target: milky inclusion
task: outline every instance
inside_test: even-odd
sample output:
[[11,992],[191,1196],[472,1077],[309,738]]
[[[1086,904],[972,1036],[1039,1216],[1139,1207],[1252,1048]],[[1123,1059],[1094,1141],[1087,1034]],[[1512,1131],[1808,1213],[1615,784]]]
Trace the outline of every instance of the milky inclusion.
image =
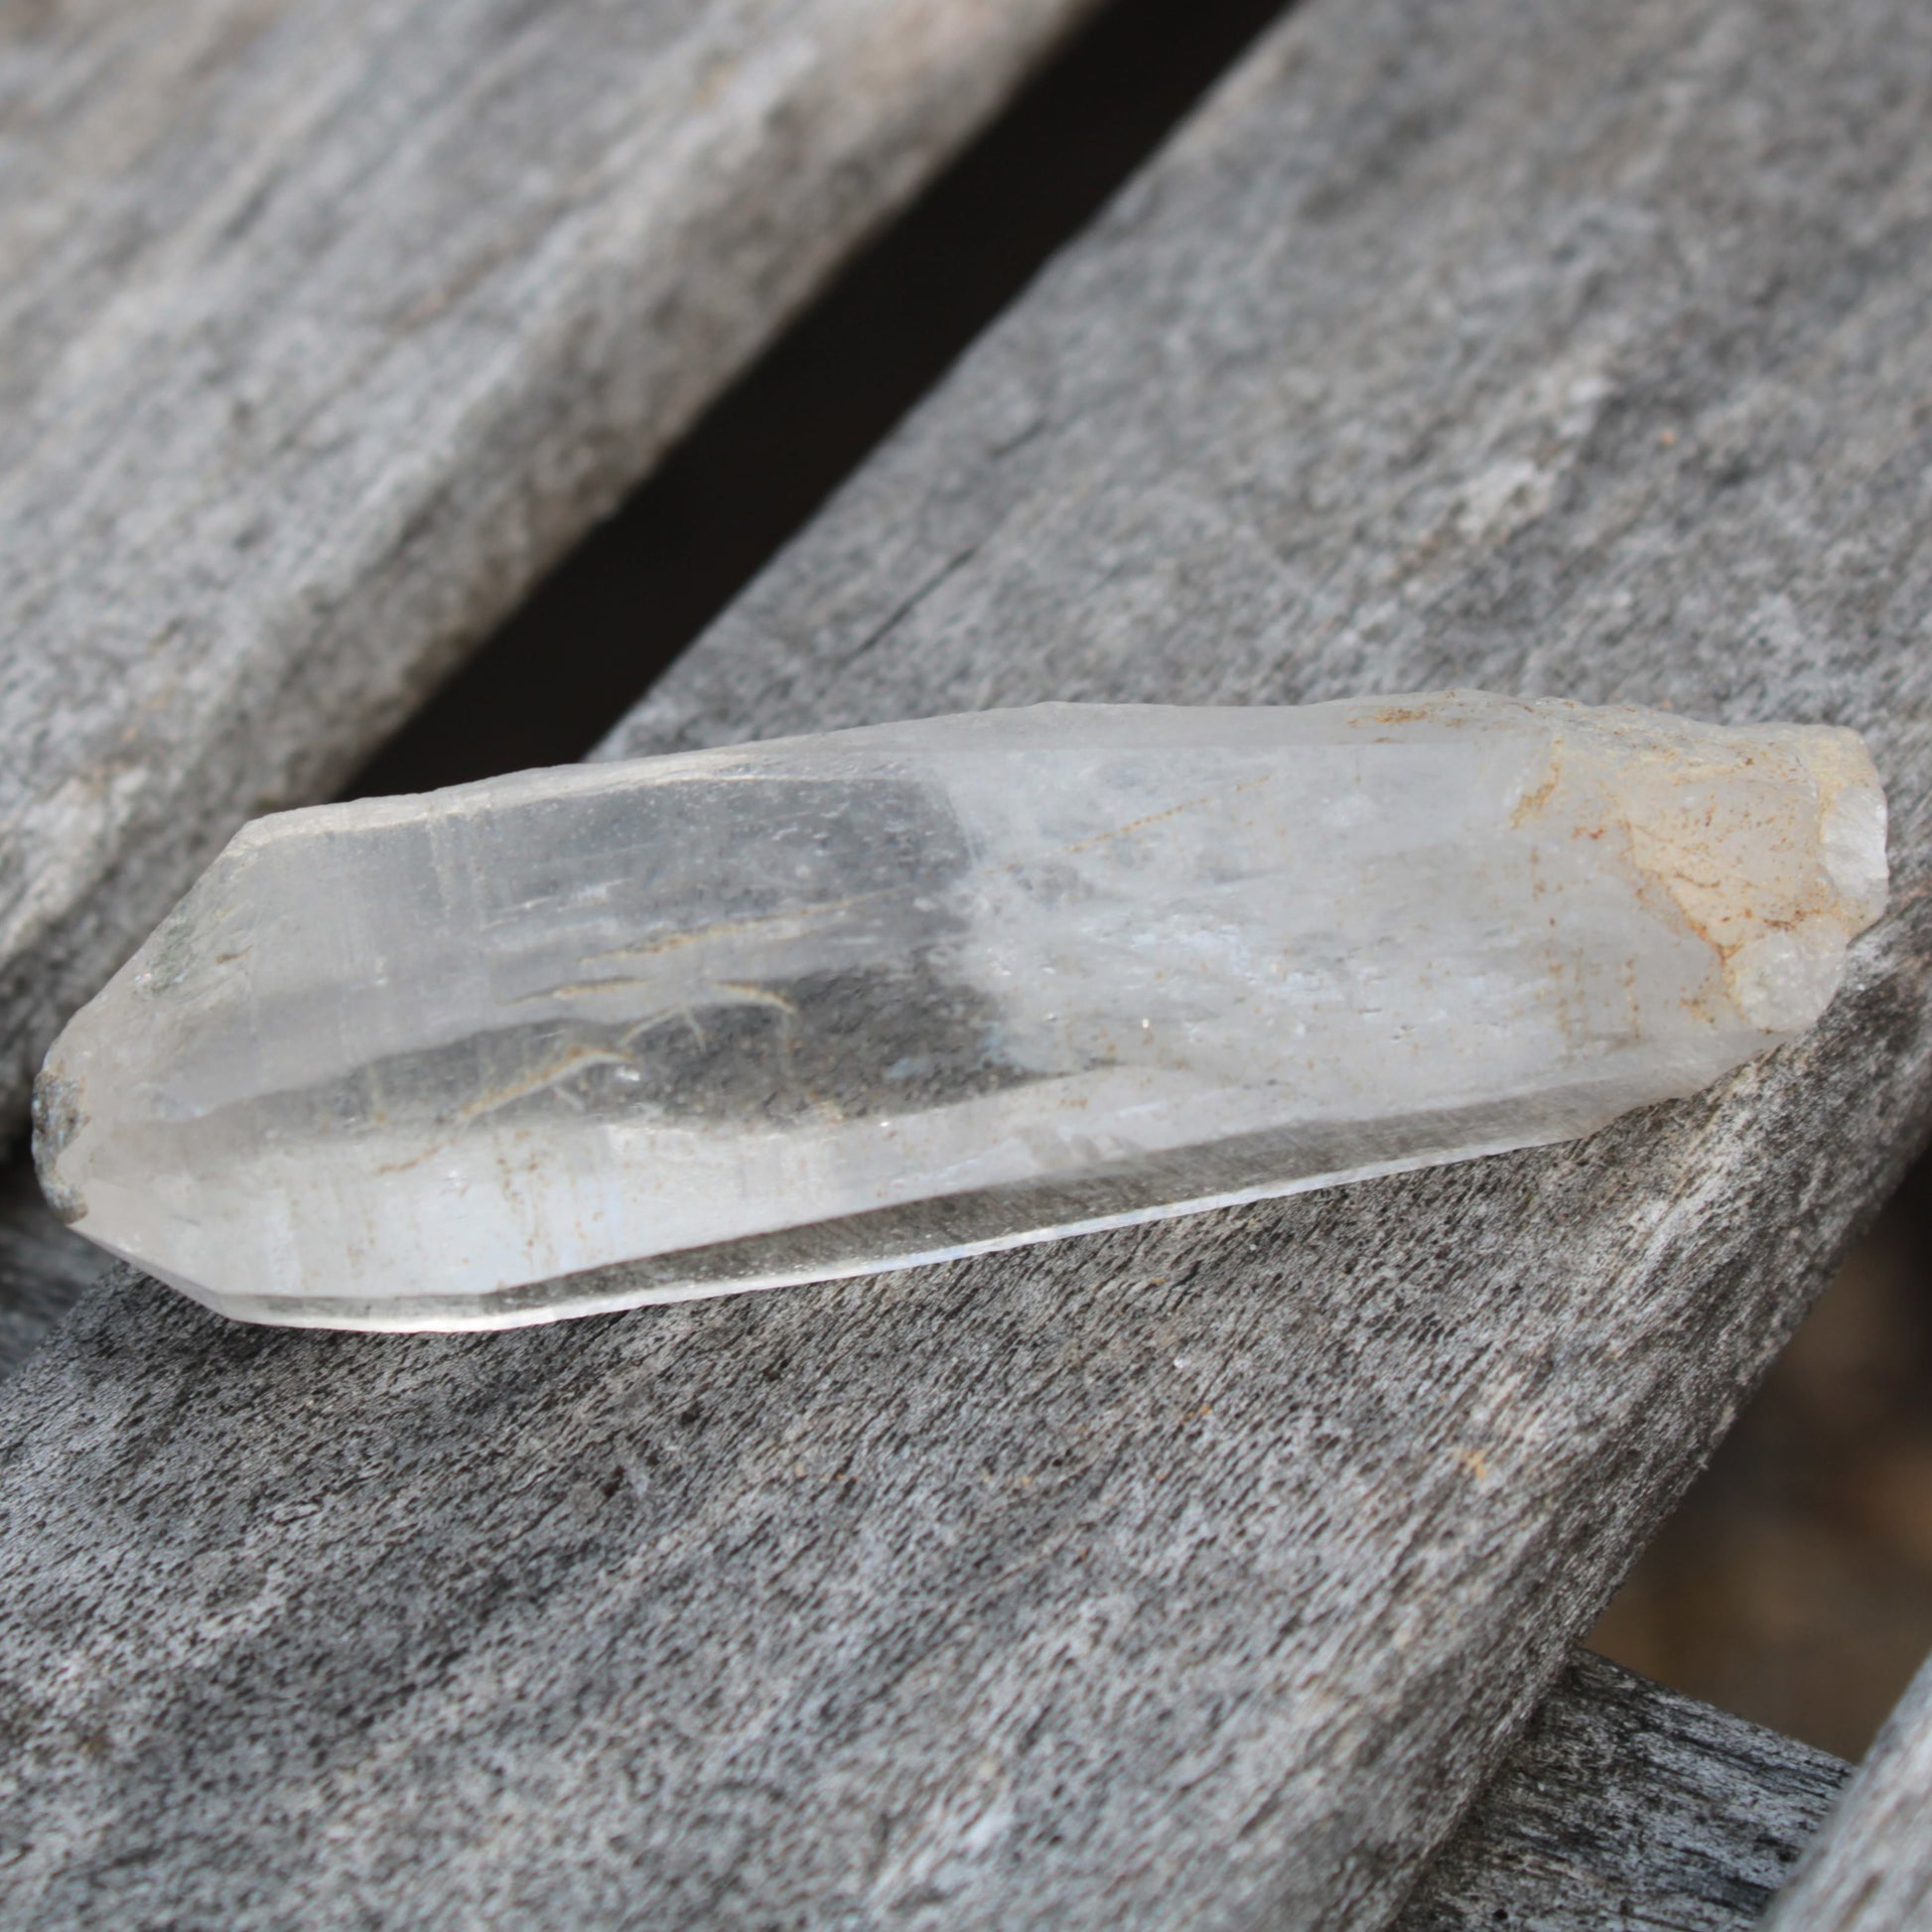
[[1278,709],[1042,706],[509,777],[431,794],[291,811],[246,826],[158,931],[55,1045],[37,1093],[37,1154],[50,1199],[80,1231],[223,1313],[271,1322],[392,1329],[488,1326],[877,1270],[1585,1134],[1630,1106],[1690,1092],[1811,1024],[1835,991],[1847,942],[1885,899],[1883,795],[1855,735],[1814,727],[1716,728],[1654,713],[1456,693]]

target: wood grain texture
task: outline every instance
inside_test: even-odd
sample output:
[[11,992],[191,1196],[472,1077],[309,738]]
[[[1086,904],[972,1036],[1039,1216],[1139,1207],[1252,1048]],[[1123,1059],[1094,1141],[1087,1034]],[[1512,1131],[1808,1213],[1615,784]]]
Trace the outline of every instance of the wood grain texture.
[[237,1329],[123,1272],[90,1297],[0,1398],[0,1673],[17,1692],[1,1820],[21,1910],[58,1922],[1016,1926],[1368,1927],[1390,1920],[1926,1127],[1931,1090],[1932,443],[1923,317],[1932,298],[1932,14],[1906,0],[1856,0],[1831,14],[1766,0],[1317,1],[1269,42],[672,677],[624,742],[659,747],[1030,698],[1288,699],[1464,683],[1861,727],[1892,790],[1896,896],[1817,1032],[1697,1099],[1629,1117],[1587,1143],[922,1271],[505,1335],[390,1339]]
[[1756,1925],[1851,1774],[1843,1760],[1649,1682],[1582,1650],[1563,1672],[1490,1787],[1436,1861],[1396,1923],[1398,1932],[1596,1932],[1612,1927],[1658,1932],[1742,1932]]
[[1003,100],[1090,0],[73,0],[0,8],[0,1143],[14,1134],[30,1076],[59,1023],[107,976],[245,815],[325,793],[652,461],[847,253]]
[[1932,1922],[1932,1661],[1927,1662],[1878,1735],[1800,1868],[1764,1921],[1765,1932],[1919,1932]]

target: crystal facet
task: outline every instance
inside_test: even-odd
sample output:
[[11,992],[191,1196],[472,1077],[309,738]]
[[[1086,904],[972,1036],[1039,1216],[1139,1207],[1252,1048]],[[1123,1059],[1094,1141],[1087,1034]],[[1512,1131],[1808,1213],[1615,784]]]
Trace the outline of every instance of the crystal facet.
[[1688,1093],[1812,1023],[1836,989],[1846,945],[1884,905],[1883,794],[1856,736],[1815,727],[1719,728],[1648,712],[1455,693],[1277,709],[1043,706],[515,776],[427,795],[293,811],[250,824],[56,1046],[37,1090],[37,1152],[49,1197],[83,1232],[222,1312],[274,1322],[376,1328],[489,1327],[939,1258],[1584,1134],[1632,1105]]

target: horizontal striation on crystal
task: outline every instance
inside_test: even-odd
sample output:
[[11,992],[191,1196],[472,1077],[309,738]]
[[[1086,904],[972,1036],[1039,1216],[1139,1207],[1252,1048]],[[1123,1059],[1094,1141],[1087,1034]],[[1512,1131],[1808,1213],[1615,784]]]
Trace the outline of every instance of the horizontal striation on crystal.
[[879,1269],[1581,1135],[1634,1105],[1689,1093],[1810,1025],[1836,990],[1846,946],[1884,906],[1883,794],[1860,740],[1827,727],[1713,727],[1654,713],[1456,692],[1273,710],[1050,705],[509,777],[432,794],[287,812],[250,824],[52,1051],[36,1094],[36,1151],[49,1199],[84,1233],[223,1313],[276,1322],[374,1328],[482,1327]]

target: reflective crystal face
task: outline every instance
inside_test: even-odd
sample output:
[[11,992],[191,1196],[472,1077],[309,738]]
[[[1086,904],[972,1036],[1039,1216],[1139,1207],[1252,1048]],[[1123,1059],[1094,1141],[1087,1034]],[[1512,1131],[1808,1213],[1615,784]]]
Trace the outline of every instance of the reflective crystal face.
[[50,1199],[85,1233],[223,1312],[271,1321],[383,1328],[484,1326],[864,1271],[1583,1134],[1629,1106],[1691,1091],[1811,1022],[1834,992],[1846,943],[1884,903],[1883,797],[1858,739],[1821,728],[1719,729],[1649,713],[1454,693],[1283,709],[1038,706],[646,760],[539,771],[429,795],[295,811],[251,823],[50,1054],[37,1097],[37,1151]]

